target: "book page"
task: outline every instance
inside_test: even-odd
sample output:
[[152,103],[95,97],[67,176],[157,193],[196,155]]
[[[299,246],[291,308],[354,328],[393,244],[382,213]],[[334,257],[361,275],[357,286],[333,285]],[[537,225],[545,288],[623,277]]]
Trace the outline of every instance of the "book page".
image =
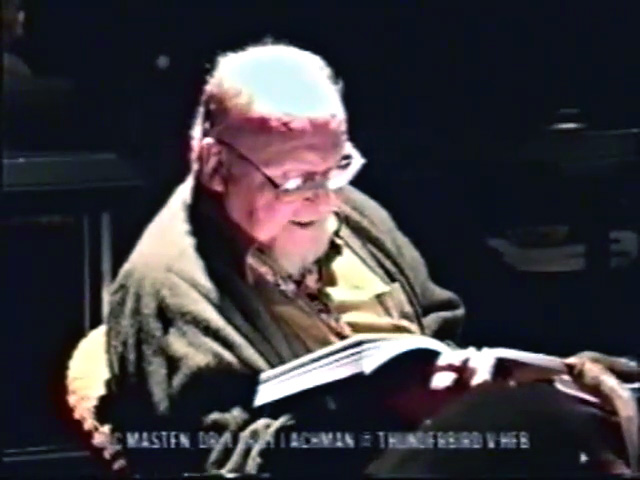
[[363,373],[368,375],[392,359],[410,351],[417,350],[428,350],[438,354],[451,350],[451,347],[436,339],[422,335],[407,335],[404,338],[378,342],[363,355],[362,364]]
[[312,353],[294,361],[263,373],[254,400],[255,407],[319,386],[337,381],[358,374],[368,375],[391,359],[413,350],[429,350],[438,354],[451,348],[434,338],[412,334],[358,334],[351,338]]

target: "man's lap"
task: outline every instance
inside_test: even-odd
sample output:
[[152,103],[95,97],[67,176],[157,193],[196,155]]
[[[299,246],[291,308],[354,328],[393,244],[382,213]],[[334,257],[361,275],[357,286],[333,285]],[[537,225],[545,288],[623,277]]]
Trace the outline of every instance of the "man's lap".
[[[604,419],[596,410],[577,404],[573,399],[545,384],[530,384],[514,388],[489,388],[471,392],[453,403],[420,429],[431,438],[449,438],[447,445],[435,443],[433,447],[414,449],[387,449],[367,468],[367,473],[383,475],[483,475],[536,473],[583,472],[588,468],[582,460],[616,441],[614,434],[606,428]],[[463,440],[472,437],[474,448]]]

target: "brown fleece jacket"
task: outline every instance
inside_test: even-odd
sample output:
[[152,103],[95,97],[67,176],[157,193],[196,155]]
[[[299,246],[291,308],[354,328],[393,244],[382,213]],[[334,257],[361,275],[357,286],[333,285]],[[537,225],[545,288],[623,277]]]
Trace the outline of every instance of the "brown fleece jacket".
[[[240,273],[237,246],[222,223],[207,213],[206,204],[210,201],[190,175],[178,188],[147,228],[113,284],[107,327],[107,348],[110,379],[97,411],[99,421],[113,426],[115,431],[164,430],[195,430],[203,428],[203,418],[214,411],[227,411],[236,406],[249,408],[257,374],[308,353],[300,341],[288,334],[269,318],[264,306]],[[388,281],[400,284],[413,309],[412,321],[418,324],[422,333],[444,340],[455,340],[462,325],[464,309],[458,297],[432,282],[423,260],[413,245],[398,229],[387,212],[373,200],[351,186],[343,191],[341,237],[365,260],[369,267]],[[170,463],[176,471],[201,469],[202,458],[182,451],[184,459]]]

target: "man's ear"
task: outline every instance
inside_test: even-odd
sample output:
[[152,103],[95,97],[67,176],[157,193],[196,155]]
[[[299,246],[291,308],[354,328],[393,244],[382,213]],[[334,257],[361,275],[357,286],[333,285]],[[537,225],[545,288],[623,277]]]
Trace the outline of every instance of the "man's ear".
[[219,193],[223,193],[226,186],[222,173],[223,162],[221,149],[212,138],[207,137],[201,140],[196,152],[197,160],[197,168],[200,179],[207,187]]

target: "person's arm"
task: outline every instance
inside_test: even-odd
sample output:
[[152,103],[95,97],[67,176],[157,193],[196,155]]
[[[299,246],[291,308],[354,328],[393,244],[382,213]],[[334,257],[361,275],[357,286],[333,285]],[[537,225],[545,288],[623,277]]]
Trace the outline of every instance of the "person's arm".
[[465,309],[462,301],[456,294],[436,284],[431,277],[427,264],[421,255],[409,239],[396,228],[396,232],[394,240],[402,263],[417,293],[421,314],[421,324],[425,334],[443,340],[451,342],[458,338],[465,318]]
[[[198,433],[210,429],[220,434],[239,434],[248,428],[259,435],[274,434],[273,427],[287,423],[290,419],[256,419],[251,416],[251,406],[258,373],[267,368],[267,364],[244,337],[228,323],[202,294],[181,279],[166,272],[139,278],[125,272],[113,288],[108,321],[107,347],[110,375],[107,391],[97,408],[97,421],[110,425],[124,448],[124,455],[131,471],[140,472],[176,473],[213,471],[246,472],[247,465],[217,451],[209,463],[206,458],[212,453],[210,448],[200,448]],[[127,437],[145,432],[185,432],[189,434],[193,448],[127,449]],[[257,463],[255,454],[251,468]]]

